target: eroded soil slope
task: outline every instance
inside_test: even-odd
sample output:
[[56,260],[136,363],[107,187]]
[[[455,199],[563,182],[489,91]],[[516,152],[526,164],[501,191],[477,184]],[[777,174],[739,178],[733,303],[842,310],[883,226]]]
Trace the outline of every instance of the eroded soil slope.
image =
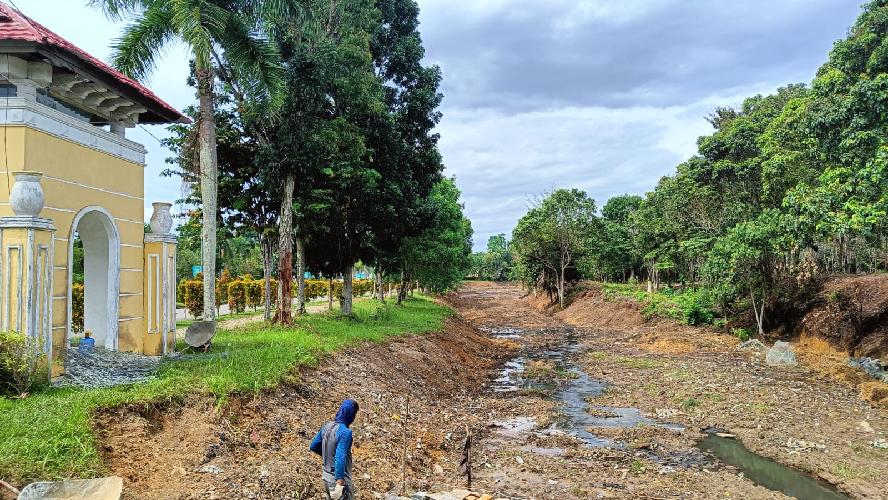
[[[152,411],[128,406],[100,414],[95,422],[111,472],[124,477],[126,497],[136,499],[279,498],[316,498],[320,462],[306,447],[318,428],[334,415],[339,403],[348,396],[357,399],[362,407],[355,424],[355,478],[363,498],[373,498],[372,493],[400,489],[405,452],[410,488],[421,489],[438,482],[458,484],[455,475],[465,429],[465,415],[474,413],[474,398],[483,386],[490,368],[510,348],[479,333],[459,319],[447,320],[445,332],[399,338],[382,345],[364,345],[328,359],[317,370],[301,374],[305,383],[254,396],[243,396],[217,405],[213,399],[197,398],[177,407]],[[406,443],[403,424],[407,418]]]

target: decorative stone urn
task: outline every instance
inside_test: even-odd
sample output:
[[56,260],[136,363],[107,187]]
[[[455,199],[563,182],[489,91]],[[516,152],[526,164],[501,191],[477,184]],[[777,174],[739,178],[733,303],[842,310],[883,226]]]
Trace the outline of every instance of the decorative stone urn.
[[171,231],[173,222],[170,210],[172,204],[165,202],[154,202],[152,205],[154,210],[150,220],[150,226],[153,234],[167,234]]
[[44,206],[44,193],[40,182],[43,174],[41,172],[25,171],[12,172],[15,182],[10,193],[10,204],[16,216],[33,217],[37,217],[40,213]]

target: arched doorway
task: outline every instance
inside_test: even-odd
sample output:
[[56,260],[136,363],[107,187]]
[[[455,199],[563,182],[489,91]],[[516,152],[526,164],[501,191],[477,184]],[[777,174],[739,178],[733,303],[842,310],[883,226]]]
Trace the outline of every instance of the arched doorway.
[[109,212],[101,207],[91,206],[82,209],[75,217],[68,238],[67,336],[70,340],[72,333],[72,295],[74,246],[75,238],[79,236],[83,246],[84,330],[92,332],[96,345],[107,349],[116,350],[118,345],[119,273],[120,253],[119,237],[117,229]]

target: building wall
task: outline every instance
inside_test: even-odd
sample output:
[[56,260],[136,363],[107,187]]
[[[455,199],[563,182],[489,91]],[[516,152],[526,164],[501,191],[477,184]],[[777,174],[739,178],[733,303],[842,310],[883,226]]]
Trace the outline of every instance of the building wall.
[[[42,183],[45,194],[45,207],[40,216],[52,219],[56,228],[53,262],[53,350],[63,347],[66,338],[69,252],[70,240],[73,235],[72,225],[77,214],[86,207],[97,206],[110,213],[120,241],[119,311],[117,349],[142,352],[143,348],[143,297],[144,183],[143,164],[91,146],[88,139],[75,141],[63,137],[64,132],[50,133],[32,126],[9,124],[0,127],[0,132],[5,140],[5,148],[0,151],[0,173],[6,175],[10,187],[14,182],[9,172],[21,170],[38,171],[44,174]],[[9,194],[0,177],[0,216],[13,215],[8,202]],[[95,135],[101,139],[108,137],[110,133],[96,128]],[[77,125],[78,132],[90,130]]]

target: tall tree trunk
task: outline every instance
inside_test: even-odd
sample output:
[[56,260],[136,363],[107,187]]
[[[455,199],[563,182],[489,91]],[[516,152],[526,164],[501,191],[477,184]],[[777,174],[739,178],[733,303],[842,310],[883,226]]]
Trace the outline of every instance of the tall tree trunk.
[[331,277],[329,278],[328,279],[328,310],[331,311],[333,310],[333,292],[334,286],[333,278]]
[[397,305],[401,305],[406,298],[407,290],[407,275],[405,271],[402,266],[401,273],[400,286],[398,292]]
[[305,284],[305,275],[306,263],[304,238],[296,237],[295,239],[297,255],[297,308],[296,315],[302,315],[306,313]]
[[200,115],[199,134],[199,154],[202,215],[201,241],[202,245],[203,289],[204,308],[203,319],[207,321],[215,321],[216,316],[215,301],[215,284],[217,233],[217,181],[218,175],[213,87],[214,79],[212,71],[208,69],[197,70]]
[[289,326],[292,322],[291,312],[292,308],[291,292],[293,272],[292,265],[293,219],[292,206],[295,183],[295,177],[291,174],[286,176],[284,186],[279,219],[279,273],[279,292],[280,302],[275,319],[278,323]]
[[382,303],[385,303],[385,287],[383,275],[383,269],[380,263],[377,266],[378,296],[378,300]]
[[343,274],[343,286],[341,308],[341,314],[344,316],[351,316],[353,312],[353,301],[352,278],[354,266],[353,262],[346,265]]
[[270,238],[264,231],[260,237],[260,242],[263,260],[264,290],[264,321],[272,321],[272,310],[271,286],[272,246]]

